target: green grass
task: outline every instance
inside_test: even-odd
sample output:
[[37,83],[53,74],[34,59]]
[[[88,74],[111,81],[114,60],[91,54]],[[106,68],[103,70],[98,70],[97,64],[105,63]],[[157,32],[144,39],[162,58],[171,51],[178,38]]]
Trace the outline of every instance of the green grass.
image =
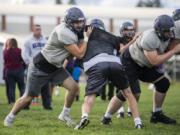
[[[149,119],[151,114],[152,106],[152,91],[147,90],[147,85],[145,84],[142,85],[142,93],[141,98],[139,104],[139,108],[145,127],[143,130],[138,130],[134,129],[134,123],[132,118],[128,118],[127,116],[123,119],[117,119],[114,114],[112,126],[104,126],[100,124],[100,121],[109,101],[102,101],[98,98],[91,114],[90,115],[90,124],[84,130],[76,131],[71,128],[69,128],[63,123],[57,120],[57,117],[63,106],[65,90],[60,90],[60,96],[53,96],[53,111],[49,111],[43,110],[41,106],[31,106],[31,109],[28,111],[21,111],[17,117],[13,127],[8,128],[3,126],[3,120],[10,110],[12,106],[11,105],[7,105],[7,101],[5,95],[5,89],[2,85],[0,88],[0,135],[86,135],[145,135],[176,135],[180,134],[180,91],[180,82],[175,82],[177,83],[172,84],[168,93],[164,106],[164,111],[169,115],[177,120],[178,124],[174,125],[154,124],[149,124]],[[84,85],[81,85],[81,95],[80,102],[74,102],[71,113],[73,118],[78,122],[81,115],[81,106],[83,98]]]

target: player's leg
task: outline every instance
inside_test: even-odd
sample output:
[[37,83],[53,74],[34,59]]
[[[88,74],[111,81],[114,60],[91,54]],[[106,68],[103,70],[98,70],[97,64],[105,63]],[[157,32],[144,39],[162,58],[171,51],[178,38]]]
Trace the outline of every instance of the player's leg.
[[[26,89],[26,90],[23,96],[18,99],[10,112],[6,117],[4,121],[4,126],[11,126],[13,124],[15,117],[18,113],[19,112],[26,106],[29,104],[34,96],[38,96],[40,91],[41,85],[42,84],[46,82],[47,78],[45,75],[48,75],[44,73],[43,73],[36,68],[32,63],[29,67],[27,80]],[[42,75],[44,74],[44,76]]]
[[86,126],[88,125],[89,121],[89,114],[91,111],[95,102],[96,96],[99,96],[103,87],[106,83],[106,79],[105,72],[107,68],[108,63],[100,63],[90,68],[87,73],[88,77],[86,89],[85,94],[84,102],[82,106],[82,114],[81,119],[79,123],[75,128],[76,129],[82,129]]
[[143,75],[139,78],[143,81],[153,83],[155,87],[155,89],[153,97],[153,110],[152,115],[150,121],[150,122],[155,123],[160,122],[166,124],[175,124],[176,122],[177,121],[163,114],[162,109],[163,104],[166,96],[166,94],[169,88],[170,84],[169,80],[165,77],[163,72],[160,67],[156,68],[144,68],[143,71]]
[[176,122],[177,121],[163,114],[162,110],[162,106],[164,102],[166,96],[166,92],[167,92],[170,85],[170,84],[169,80],[165,77],[161,79],[155,83],[154,82],[155,88],[157,90],[155,90],[153,98],[153,111],[152,115],[151,120],[152,123],[161,122],[167,124],[175,124]]
[[[129,81],[130,87],[133,94],[137,102],[139,101],[141,91],[140,86],[139,80],[132,79],[128,79]],[[124,118],[124,114],[125,110],[124,112],[124,107],[122,106],[117,112],[117,118]],[[131,110],[129,106],[128,106],[127,110],[127,114],[130,118],[132,115]]]
[[121,65],[120,65],[116,63],[112,63],[111,66],[111,74],[110,78],[115,86],[122,90],[122,93],[120,90],[118,93],[111,101],[110,104],[109,104],[103,119],[102,122],[104,124],[109,124],[110,122],[109,123],[105,121],[111,121],[107,119],[111,119],[112,115],[113,114],[123,105],[121,104],[125,101],[125,97],[126,98],[128,102],[134,118],[136,128],[142,128],[142,124],[141,119],[140,119],[138,110],[137,106],[137,102],[132,93],[129,87],[128,88],[129,84],[126,75]]
[[[140,84],[139,80],[135,79],[137,80],[128,78],[131,90],[137,102],[139,101],[140,95],[141,93]],[[132,115],[130,107],[128,105],[127,113],[130,118]]]
[[112,123],[111,118],[114,113],[122,106],[125,101],[125,99],[123,95],[122,95],[120,91],[118,92],[121,94],[118,94],[111,99],[106,110],[106,112],[101,122],[103,123],[101,124],[108,125]]
[[77,130],[78,129],[82,129],[90,123],[88,122],[90,122],[88,118],[89,114],[91,111],[95,102],[96,98],[96,94],[93,94],[85,96],[83,105],[82,106],[82,114],[80,122],[79,121],[78,125],[76,125],[75,129]]
[[142,121],[141,121],[138,109],[137,101],[136,100],[130,89],[131,88],[126,88],[128,89],[124,89],[123,92],[125,94],[123,94],[126,98],[128,102],[128,105],[131,111],[132,115],[134,119],[136,129],[137,128],[142,128],[143,126]]
[[66,91],[64,104],[63,108],[58,117],[58,119],[64,122],[69,126],[71,127],[75,125],[75,123],[72,119],[70,115],[70,113],[71,107],[73,103],[76,96],[76,94],[79,90],[79,86],[78,85],[73,79],[69,73],[63,68],[61,68],[61,69],[54,73],[52,81],[55,84],[61,85],[68,91]]
[[50,87],[50,82],[46,83],[46,84],[42,86],[41,91],[42,104],[44,109],[48,110],[52,110],[51,104],[51,100]]

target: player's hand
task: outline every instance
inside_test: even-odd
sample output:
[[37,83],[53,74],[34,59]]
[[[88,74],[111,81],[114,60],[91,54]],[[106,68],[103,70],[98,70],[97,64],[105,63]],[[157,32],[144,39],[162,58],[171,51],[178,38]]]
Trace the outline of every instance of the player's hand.
[[133,40],[136,40],[142,33],[141,32],[137,32],[133,38]]
[[86,34],[87,37],[89,37],[92,32],[93,28],[94,27],[89,26],[87,29]]

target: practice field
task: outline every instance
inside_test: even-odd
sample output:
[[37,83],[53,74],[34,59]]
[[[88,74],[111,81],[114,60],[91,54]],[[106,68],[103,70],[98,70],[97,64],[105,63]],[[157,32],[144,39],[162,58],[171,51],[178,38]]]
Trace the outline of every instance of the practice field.
[[[108,101],[101,101],[100,98],[97,98],[97,101],[90,116],[90,124],[83,130],[79,130],[77,131],[72,128],[67,127],[64,123],[60,122],[57,118],[63,106],[64,98],[65,93],[63,89],[60,90],[60,96],[53,96],[53,111],[47,111],[43,109],[42,110],[42,106],[31,106],[31,109],[27,111],[25,110],[21,112],[16,119],[13,127],[8,128],[3,126],[3,120],[6,115],[10,110],[12,106],[11,105],[7,105],[7,101],[5,95],[5,89],[2,85],[0,88],[0,135],[158,135],[179,135],[180,133],[180,83],[178,82],[172,84],[168,93],[164,106],[164,110],[167,115],[172,117],[176,119],[178,123],[175,125],[153,124],[150,124],[149,121],[151,115],[152,105],[152,96],[153,92],[147,88],[147,85],[145,84],[142,85],[142,93],[139,104],[139,108],[143,121],[145,125],[145,128],[141,130],[134,129],[134,123],[132,118],[130,118],[126,115],[124,119],[117,119],[115,114],[113,118],[113,122],[111,126],[105,126],[100,124],[100,121],[104,113],[108,103]],[[84,86],[85,85],[81,84],[81,94],[80,101],[74,103],[71,112],[72,116],[77,123],[80,119],[81,113],[81,105],[83,100]]]

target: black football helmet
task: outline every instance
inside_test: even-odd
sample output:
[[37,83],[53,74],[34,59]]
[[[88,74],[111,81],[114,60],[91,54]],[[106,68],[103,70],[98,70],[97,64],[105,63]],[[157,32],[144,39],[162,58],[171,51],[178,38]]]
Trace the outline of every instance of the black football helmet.
[[[64,15],[64,20],[67,26],[73,31],[77,33],[84,31],[85,26],[86,22],[86,19],[83,13],[80,9],[76,7],[73,7],[69,9],[66,11],[65,17]],[[83,23],[82,26],[78,27],[76,27],[75,28],[74,23],[79,23],[77,22],[81,22]]]
[[175,25],[173,20],[172,17],[171,17],[167,15],[162,15],[158,16],[155,20],[154,25],[154,29],[156,32],[158,36],[161,40],[166,41],[172,38],[174,38],[174,29]]
[[135,28],[133,24],[131,22],[127,21],[125,22],[123,22],[120,27],[120,30],[119,31],[121,36],[125,38],[129,41],[132,40],[135,35]]

